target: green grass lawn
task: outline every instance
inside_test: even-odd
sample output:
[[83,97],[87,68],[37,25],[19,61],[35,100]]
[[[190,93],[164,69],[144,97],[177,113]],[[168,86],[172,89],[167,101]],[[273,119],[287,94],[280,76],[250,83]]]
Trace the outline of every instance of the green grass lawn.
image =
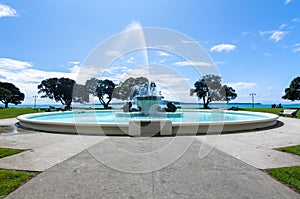
[[262,112],[271,113],[279,115],[279,113],[282,109],[283,111],[283,108],[241,108],[238,110],[251,111],[258,112]]
[[15,149],[1,148],[0,149],[0,158],[7,157],[5,156],[10,156],[21,152],[25,150]]
[[268,173],[276,179],[288,185],[292,188],[300,192],[300,166],[296,166],[294,167],[284,168],[280,168],[272,169],[268,170]]
[[34,174],[29,172],[16,171],[10,170],[6,170],[0,169],[0,198],[2,198],[7,194],[14,190],[19,186],[31,178]]
[[[299,192],[300,192],[300,166],[296,166],[296,167],[283,168],[279,168],[273,169],[268,170],[268,173],[274,177],[276,179],[286,184]],[[243,108],[239,110],[241,110],[250,111],[271,113],[279,115],[279,112],[284,109],[282,108]],[[286,147],[279,150],[294,154],[300,156],[300,145],[296,146],[288,147]],[[296,117],[300,119],[300,111],[298,111]],[[286,115],[286,116],[291,117],[290,115]]]
[[35,113],[36,111],[36,109],[30,108],[3,108],[1,109],[0,110],[0,119],[11,118],[17,117],[17,116],[29,113]]
[[[10,170],[0,169],[0,198],[2,198],[7,194],[14,190],[19,186],[31,178],[34,174],[34,173],[19,171]],[[18,153],[22,152],[24,150],[14,149],[0,148],[0,158],[1,158],[12,155]]]
[[[299,192],[300,192],[300,166],[294,166],[296,167],[280,168],[272,169],[268,170],[268,173],[276,179],[286,184],[295,190]],[[279,150],[286,152],[295,154],[300,156],[300,145],[296,145],[298,146],[294,146],[282,148]]]
[[[239,110],[249,111],[260,112],[272,113],[278,115],[279,115],[279,112],[284,109],[282,108],[240,108]],[[297,118],[300,118],[300,111],[298,111],[296,115]],[[285,115],[285,116],[289,117],[293,117],[290,115]]]
[[300,145],[296,145],[298,146],[293,146],[281,148],[280,150],[286,152],[294,154],[300,156]]

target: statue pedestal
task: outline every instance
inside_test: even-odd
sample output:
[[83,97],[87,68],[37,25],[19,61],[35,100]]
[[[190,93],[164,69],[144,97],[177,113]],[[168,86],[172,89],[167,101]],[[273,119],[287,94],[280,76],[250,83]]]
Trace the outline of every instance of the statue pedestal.
[[138,97],[137,98],[137,106],[140,107],[141,107],[141,112],[142,112],[144,116],[148,116],[150,111],[151,113],[156,111],[157,112],[160,110],[154,110],[157,109],[160,107],[160,103],[162,98],[161,96],[140,96]]

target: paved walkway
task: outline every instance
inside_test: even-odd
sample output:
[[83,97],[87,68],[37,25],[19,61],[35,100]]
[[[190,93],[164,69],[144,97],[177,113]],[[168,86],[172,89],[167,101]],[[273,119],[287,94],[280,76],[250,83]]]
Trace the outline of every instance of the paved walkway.
[[[125,198],[223,198],[262,198],[266,199],[270,198],[287,199],[299,198],[300,195],[273,179],[269,175],[214,148],[203,160],[198,157],[200,147],[204,145],[196,139],[189,148],[178,160],[167,166],[159,170],[140,174],[127,172],[116,170],[111,167],[104,165],[93,156],[98,153],[99,157],[107,155],[111,156],[111,161],[105,163],[115,166],[126,167],[127,170],[141,168],[149,166],[149,161],[136,158],[130,161],[125,158],[120,157],[115,153],[109,154],[102,146],[109,144],[110,140],[106,140],[101,143],[95,145],[89,149],[45,171],[25,184],[14,192],[10,194],[7,198],[34,198]],[[131,146],[132,139],[125,137],[116,137],[113,142],[121,144],[128,147],[127,150],[137,150],[137,145]],[[155,138],[147,140],[150,142],[154,140],[156,144],[171,140],[172,138]],[[156,164],[162,161],[161,156],[152,155],[153,159],[152,163]],[[140,143],[139,152],[146,152],[147,148],[144,144]],[[186,138],[180,137],[176,140],[182,140]],[[210,148],[207,144],[203,148]]]
[[[206,139],[206,143],[216,146],[214,147],[242,161],[259,169],[277,168],[281,167],[300,166],[300,157],[298,156],[274,150],[286,146],[300,145],[300,120],[286,117],[281,117],[279,120],[282,126],[266,130],[255,131],[251,132],[234,134],[226,134],[221,136],[220,135],[218,141],[215,135],[213,135],[208,138],[201,136],[197,136],[197,139],[203,141]],[[217,143],[214,141],[217,140]]]
[[[123,137],[102,137],[52,134],[27,131],[0,134],[0,147],[6,147],[28,149],[28,151],[12,156],[0,159],[0,168],[4,168],[24,170],[45,171],[8,196],[10,198],[60,198],[171,198],[300,198],[299,194],[292,191],[285,186],[279,183],[258,169],[300,165],[300,157],[273,150],[279,147],[300,144],[300,120],[289,118],[280,118],[284,125],[273,129],[234,134],[228,134],[220,136],[170,137],[137,138]],[[165,145],[167,146],[168,153],[153,153],[146,160],[144,155]],[[141,153],[144,157],[134,156],[132,160],[122,153],[129,150],[133,154]],[[182,156],[179,149],[183,149],[189,141],[193,143]],[[121,152],[115,151],[110,145],[123,149]],[[170,161],[174,154],[178,156],[178,160]],[[140,171],[142,174],[135,174],[131,171]]]
[[28,132],[18,133],[0,135],[0,146],[6,148],[10,148],[25,149],[26,151],[18,154],[0,159],[0,168],[20,170],[39,171],[43,171],[79,153],[87,148],[104,139],[103,137],[90,137],[92,136],[81,137],[74,135],[70,135],[56,134],[46,133],[32,132]]

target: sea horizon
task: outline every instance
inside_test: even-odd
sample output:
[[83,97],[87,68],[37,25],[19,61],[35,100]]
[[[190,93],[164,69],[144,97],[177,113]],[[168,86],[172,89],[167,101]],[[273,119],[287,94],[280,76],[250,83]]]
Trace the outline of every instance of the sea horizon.
[[[228,105],[225,101],[225,103],[210,103],[209,106],[211,108],[228,108],[232,107],[245,108],[252,108],[252,103],[244,103],[240,102],[234,103],[228,103]],[[61,104],[53,103],[54,104],[48,103],[50,104],[35,104],[37,105],[31,104],[21,104],[17,105],[9,104],[9,108],[40,108],[42,109],[51,107],[60,108],[61,108]],[[172,102],[177,106],[183,108],[203,108],[203,103],[198,103]],[[102,108],[104,107],[100,104],[77,104],[76,103],[72,104],[73,109],[74,108]],[[254,108],[272,108],[272,105],[276,103],[254,103]],[[282,108],[300,108],[300,103],[281,103]],[[122,107],[123,106],[125,102],[119,102],[117,103],[110,103],[110,106],[117,109]],[[161,104],[163,107],[166,103],[167,102],[162,102]],[[4,104],[0,104],[0,107],[4,108]],[[279,103],[277,103],[276,106],[279,106]]]

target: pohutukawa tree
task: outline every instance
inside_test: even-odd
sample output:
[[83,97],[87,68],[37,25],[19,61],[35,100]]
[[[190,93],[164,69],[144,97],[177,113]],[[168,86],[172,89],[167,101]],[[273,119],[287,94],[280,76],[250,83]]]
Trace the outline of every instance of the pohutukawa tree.
[[73,102],[83,103],[88,102],[89,102],[89,94],[86,89],[86,86],[84,85],[79,84],[75,83],[73,89]]
[[235,94],[235,89],[233,89],[233,88],[226,85],[224,85],[222,89],[225,91],[225,100],[227,103],[228,105],[229,101],[234,100],[237,96],[236,92]]
[[44,80],[38,85],[38,89],[39,89],[38,93],[43,93],[42,98],[46,98],[53,99],[57,102],[60,102],[65,105],[68,110],[71,106],[72,100],[73,89],[75,82],[74,80],[67,78],[62,77],[64,78],[51,78]]
[[300,77],[297,77],[293,79],[290,84],[288,88],[285,89],[285,95],[281,97],[284,99],[287,99],[292,101],[299,100],[300,100]]
[[209,74],[211,75],[206,75],[204,76],[199,80],[194,83],[195,88],[191,90],[191,94],[196,93],[198,97],[198,98],[203,100],[204,108],[206,109],[210,107],[208,106],[211,101],[227,101],[227,102],[236,98],[237,96],[234,89],[225,85],[223,87],[222,85],[220,76],[213,75]]
[[5,106],[5,108],[8,108],[8,105],[9,103],[17,105],[17,104],[21,104],[25,97],[24,93],[20,92],[20,89],[13,84],[12,83],[4,82],[0,82],[0,100]]
[[132,92],[133,88],[137,86],[141,86],[149,83],[148,79],[144,77],[140,77],[136,78],[131,77],[127,79],[124,82],[120,82],[116,87],[113,93],[113,97],[117,99],[125,100],[129,100],[132,94],[133,94]]
[[109,108],[109,103],[111,102],[113,93],[115,88],[115,84],[110,80],[107,79],[103,80],[99,80],[95,78],[93,78],[89,80],[88,79],[85,85],[86,87],[87,92],[93,95],[93,96],[97,96],[100,102],[103,106],[105,109]]

